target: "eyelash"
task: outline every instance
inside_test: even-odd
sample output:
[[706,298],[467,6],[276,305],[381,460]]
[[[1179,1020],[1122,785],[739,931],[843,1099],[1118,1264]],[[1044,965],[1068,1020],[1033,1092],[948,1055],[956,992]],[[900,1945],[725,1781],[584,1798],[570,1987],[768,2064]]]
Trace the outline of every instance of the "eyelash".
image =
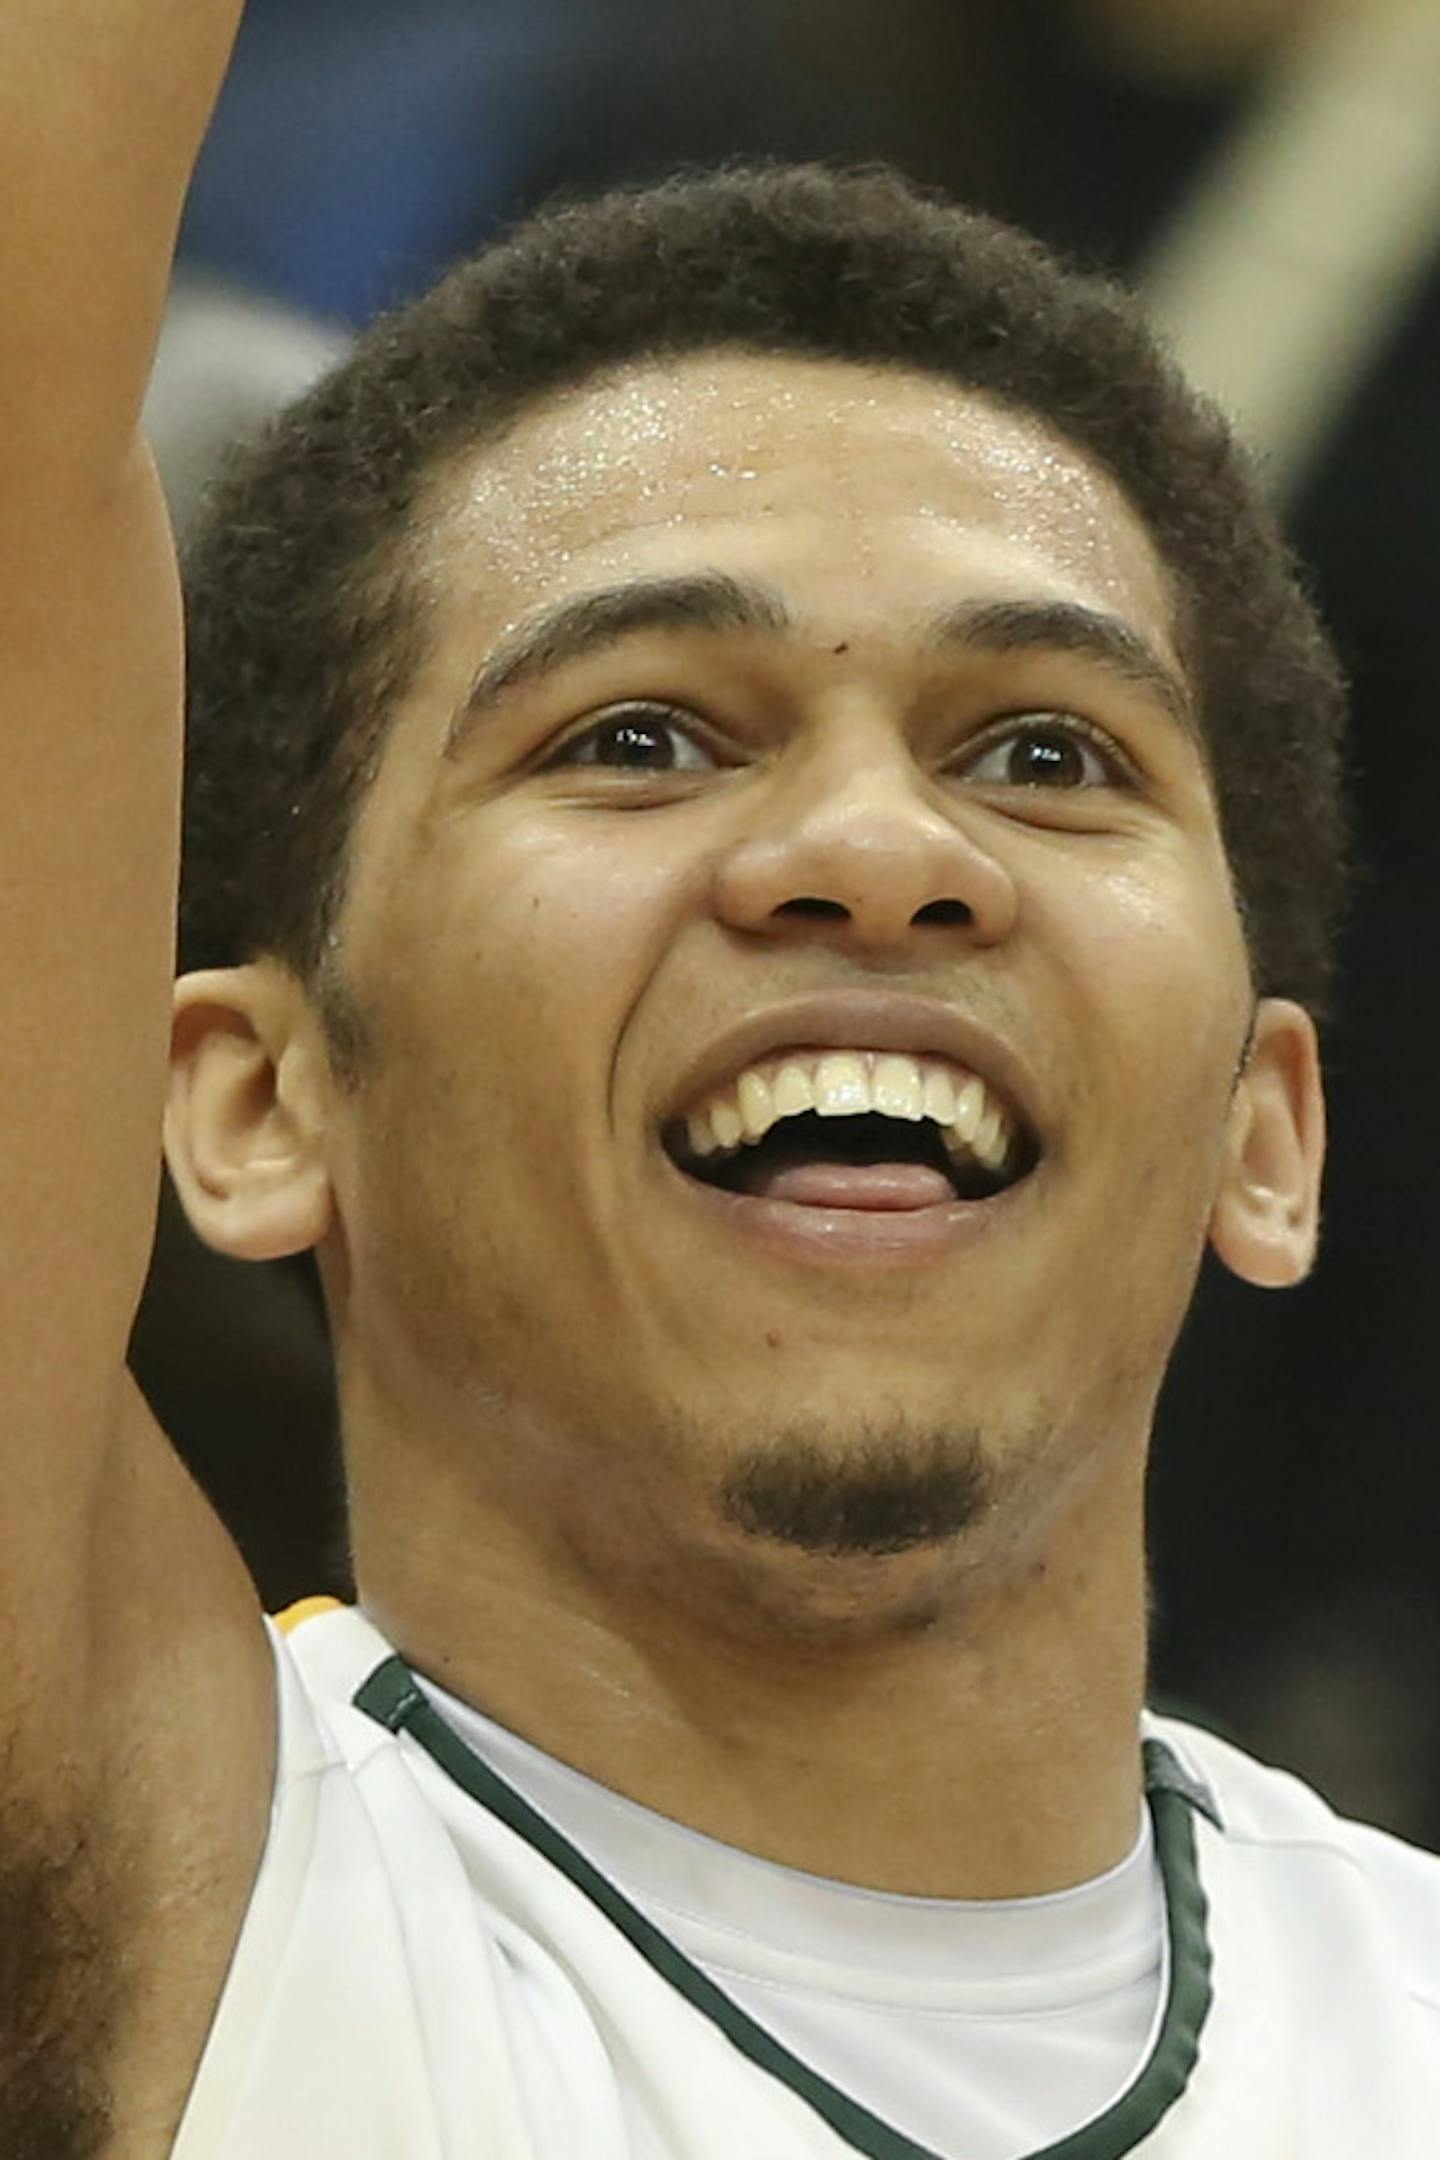
[[[965,748],[964,759],[967,772],[990,751],[1013,742],[1024,735],[1058,737],[1089,752],[1103,770],[1103,779],[1090,784],[1133,789],[1139,784],[1139,775],[1132,761],[1105,731],[1079,715],[1062,711],[1040,710],[1015,714],[993,724]],[[1084,788],[1052,791],[1035,782],[1030,792],[1086,792]],[[1026,786],[1024,782],[995,782],[999,785]]]
[[[544,761],[543,770],[589,766],[598,767],[598,760],[583,759],[574,754],[582,747],[596,743],[607,730],[621,728],[630,723],[657,734],[667,731],[687,738],[701,747],[707,747],[703,739],[709,731],[677,708],[642,700],[638,700],[609,709],[601,716],[561,742]],[[654,770],[619,765],[605,770],[649,770],[651,778],[657,776]],[[659,768],[660,774],[701,768]]]
[[[705,741],[708,730],[678,708],[641,700],[613,708],[562,742],[545,761],[541,769],[597,769],[635,773],[652,778],[724,767]],[[1139,779],[1131,761],[1105,732],[1077,714],[1040,710],[1012,715],[993,724],[964,748],[964,765],[966,772],[992,751],[1026,734],[1060,738],[1087,751],[1104,770],[1105,778],[1088,784],[1134,787]],[[599,761],[576,754],[586,747],[596,745],[608,729],[622,728],[629,722],[640,731],[682,737],[714,759],[714,767],[675,765],[657,768],[638,765],[601,767]],[[1084,786],[1050,789],[1039,783],[992,781],[991,785],[1026,788],[1033,793],[1077,793],[1089,791]]]

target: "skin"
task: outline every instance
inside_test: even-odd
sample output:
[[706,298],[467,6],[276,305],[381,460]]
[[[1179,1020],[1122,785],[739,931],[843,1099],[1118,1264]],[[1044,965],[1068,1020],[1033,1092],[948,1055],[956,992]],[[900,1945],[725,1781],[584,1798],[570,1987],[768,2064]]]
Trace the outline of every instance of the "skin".
[[180,612],[169,522],[139,428],[184,192],[240,13],[239,0],[7,0],[0,17],[0,264],[6,296],[0,368],[0,637],[4,671],[0,1060],[6,1114],[0,1148],[0,1473],[0,2151],[74,2160],[103,2151],[137,2160],[168,2152],[263,1846],[273,1763],[273,1677],[247,1570],[157,1428],[123,1363],[153,1239],[159,1126],[171,1008],[181,698]]
[[[1145,1678],[1142,1480],[1156,1393],[1206,1242],[1252,1282],[1296,1281],[1312,1260],[1323,1128],[1313,1028],[1298,1007],[1254,997],[1201,741],[1154,692],[1075,652],[937,651],[925,624],[960,600],[1067,601],[1114,617],[1178,674],[1168,582],[1141,523],[1109,479],[1035,421],[929,379],[829,363],[730,354],[629,371],[542,407],[437,479],[412,546],[430,640],[360,819],[334,963],[374,1046],[360,1085],[340,1084],[313,1004],[276,963],[181,980],[166,1149],[191,1220],[213,1246],[252,1259],[317,1247],[336,1341],[361,1602],[415,1665],[571,1764],[692,1826],[790,1865],[888,1890],[966,1897],[1039,1893],[1086,1879],[1130,1849],[1139,1807],[1136,1724]],[[766,1244],[702,1207],[665,1158],[658,1131],[711,1046],[739,1022],[797,997],[861,988],[920,996],[964,1014],[992,1037],[1043,1143],[1039,1170],[953,1246],[842,1256]],[[967,1525],[898,1554],[817,1555],[735,1527],[720,1500],[737,1463],[803,1430],[843,1480],[879,1433],[902,1460],[962,1446],[983,1472],[985,1504]],[[445,752],[478,668],[543,609],[601,585],[713,570],[767,581],[789,608],[791,630],[647,629],[510,688]],[[639,698],[685,732],[681,773],[575,763],[575,745],[615,703]],[[1027,714],[1100,731],[1082,786],[1017,785],[994,745]]]

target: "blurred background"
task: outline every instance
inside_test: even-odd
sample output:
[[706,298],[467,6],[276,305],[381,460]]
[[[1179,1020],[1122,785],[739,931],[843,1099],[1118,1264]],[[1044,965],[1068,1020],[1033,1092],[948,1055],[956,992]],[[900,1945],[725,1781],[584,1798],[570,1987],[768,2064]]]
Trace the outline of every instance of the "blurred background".
[[[1275,1298],[1207,1273],[1162,1406],[1153,1480],[1156,1694],[1305,1775],[1341,1807],[1440,1848],[1440,1425],[1430,1331],[1440,1288],[1440,1155],[1427,1123],[1440,1006],[1440,709],[1430,637],[1440,597],[1440,0],[685,0],[251,0],[238,56],[192,195],[149,417],[181,529],[223,444],[310,380],[377,309],[411,297],[505,222],[551,195],[737,154],[886,160],[1138,284],[1196,377],[1230,407],[1257,448],[1354,679],[1358,835],[1367,870],[1346,940],[1340,1017],[1327,1038],[1333,1145],[1322,1265],[1305,1289]],[[193,1240],[168,1189],[132,1358],[149,1399],[240,1538],[269,1606],[348,1583],[328,1354],[309,1269],[226,1263]]]

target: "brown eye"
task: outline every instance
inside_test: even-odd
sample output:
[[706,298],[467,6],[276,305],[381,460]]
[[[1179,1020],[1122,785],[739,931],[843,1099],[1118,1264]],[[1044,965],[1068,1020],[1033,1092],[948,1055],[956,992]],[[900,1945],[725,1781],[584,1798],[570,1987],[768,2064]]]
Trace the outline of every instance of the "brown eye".
[[1115,773],[1095,745],[1076,727],[1055,721],[1033,720],[1017,724],[989,741],[965,768],[966,778],[986,784],[1028,789],[1073,790],[1114,784]]
[[663,707],[638,704],[614,710],[562,745],[553,760],[554,764],[650,773],[711,770],[716,760],[697,740],[681,716]]

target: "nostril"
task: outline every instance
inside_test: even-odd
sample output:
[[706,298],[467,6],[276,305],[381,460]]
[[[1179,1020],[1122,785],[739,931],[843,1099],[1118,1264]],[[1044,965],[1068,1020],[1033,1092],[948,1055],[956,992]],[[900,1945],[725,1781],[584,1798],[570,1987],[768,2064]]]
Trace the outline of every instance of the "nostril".
[[927,904],[920,908],[912,919],[916,923],[926,923],[953,926],[966,926],[973,921],[973,910],[965,903],[952,899],[942,899]]
[[829,919],[848,919],[849,911],[843,904],[829,899],[807,896],[800,896],[782,903],[776,912],[783,915],[797,915],[810,918]]

